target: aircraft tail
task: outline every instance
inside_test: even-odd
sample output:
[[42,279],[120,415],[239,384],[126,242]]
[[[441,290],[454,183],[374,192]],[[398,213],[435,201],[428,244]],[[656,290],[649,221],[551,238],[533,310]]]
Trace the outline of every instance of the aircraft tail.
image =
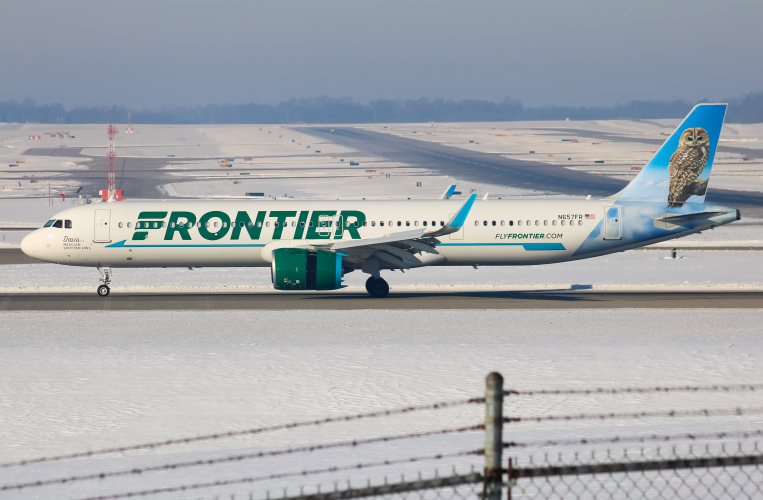
[[705,196],[721,129],[727,108],[727,104],[699,104],[694,108],[631,183],[612,198],[625,201],[665,202],[668,207],[681,207],[685,202],[704,203]]

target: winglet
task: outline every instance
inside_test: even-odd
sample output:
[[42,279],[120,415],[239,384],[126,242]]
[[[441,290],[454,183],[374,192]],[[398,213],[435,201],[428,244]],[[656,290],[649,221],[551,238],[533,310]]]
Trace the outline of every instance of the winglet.
[[446,191],[438,198],[448,200],[453,194],[455,190],[456,186],[457,185],[450,185]]
[[458,211],[444,226],[437,230],[430,233],[426,233],[426,236],[435,237],[454,233],[461,229],[466,219],[477,196],[476,192],[475,194],[471,194]]

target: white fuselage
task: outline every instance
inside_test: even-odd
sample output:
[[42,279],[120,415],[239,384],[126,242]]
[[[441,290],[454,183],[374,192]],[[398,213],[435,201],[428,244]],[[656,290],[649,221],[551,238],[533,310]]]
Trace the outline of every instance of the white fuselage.
[[[101,203],[73,208],[59,213],[55,219],[71,222],[38,229],[23,240],[23,252],[37,259],[68,265],[109,267],[232,266],[269,266],[273,248],[310,245],[315,247],[340,240],[374,238],[409,230],[441,227],[461,207],[461,200],[408,201],[213,201],[166,201]],[[608,234],[590,252],[578,253],[581,246],[604,221],[611,200],[514,201],[506,200],[477,200],[462,227],[455,233],[440,237],[436,249],[439,255],[424,255],[422,265],[522,265],[558,262],[614,252],[704,229],[709,226],[685,228],[650,237],[648,241],[628,239],[623,220],[627,223],[627,211],[617,220],[612,219]],[[734,221],[732,216],[712,220],[712,226]],[[358,266],[364,256],[355,256]]]

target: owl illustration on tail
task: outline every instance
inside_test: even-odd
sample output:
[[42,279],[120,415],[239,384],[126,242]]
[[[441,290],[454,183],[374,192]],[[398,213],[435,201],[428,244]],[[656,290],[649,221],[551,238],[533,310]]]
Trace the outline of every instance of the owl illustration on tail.
[[709,140],[707,131],[702,128],[689,128],[682,133],[678,147],[671,157],[668,167],[670,178],[670,184],[668,198],[668,207],[680,207],[691,195],[705,195],[707,188],[707,180],[699,180],[698,177],[704,169],[707,163],[709,155]]

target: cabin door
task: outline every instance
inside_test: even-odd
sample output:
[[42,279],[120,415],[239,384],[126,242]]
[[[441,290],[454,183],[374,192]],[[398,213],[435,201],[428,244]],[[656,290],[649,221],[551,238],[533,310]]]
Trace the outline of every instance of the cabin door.
[[620,240],[622,237],[621,206],[618,206],[605,207],[605,224],[604,239],[609,240]]
[[111,241],[110,236],[110,209],[96,209],[95,212],[94,239],[95,242],[107,242]]

